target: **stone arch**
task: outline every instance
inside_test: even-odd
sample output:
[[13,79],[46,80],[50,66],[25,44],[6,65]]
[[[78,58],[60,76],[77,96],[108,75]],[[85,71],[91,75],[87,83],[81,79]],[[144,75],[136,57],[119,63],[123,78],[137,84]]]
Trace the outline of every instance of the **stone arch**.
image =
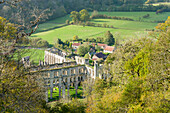
[[74,70],[72,68],[71,70],[71,74],[74,74]]
[[81,72],[84,73],[84,68],[81,68]]
[[50,73],[48,73],[47,76],[47,78],[50,78]]
[[78,81],[81,81],[81,76],[79,76],[78,79]]
[[81,67],[79,70],[79,73],[81,73]]
[[56,72],[54,72],[54,77],[55,79],[58,75],[58,73]]
[[57,83],[55,82],[57,81],[53,80],[53,84]]
[[56,75],[59,76],[59,72],[57,70]]
[[50,84],[50,80],[48,80],[47,84]]
[[76,69],[72,69],[74,70],[73,73],[74,74],[76,74]]
[[72,83],[72,78],[70,78],[70,83]]
[[65,75],[68,75],[68,71],[66,69],[65,71]]
[[83,76],[81,77],[81,81],[84,81]]

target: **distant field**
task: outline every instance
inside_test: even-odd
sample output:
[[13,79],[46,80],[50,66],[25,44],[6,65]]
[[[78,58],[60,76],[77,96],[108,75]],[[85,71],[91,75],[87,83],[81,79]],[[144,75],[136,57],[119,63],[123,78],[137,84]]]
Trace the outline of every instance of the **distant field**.
[[120,20],[106,19],[96,19],[91,22],[98,24],[102,24],[102,26],[105,22],[107,25],[112,25],[117,28],[122,29],[134,30],[138,31],[139,30],[152,29],[158,24],[156,23],[143,22],[135,21],[130,21]]
[[154,6],[162,5],[166,5],[170,6],[170,2],[161,2],[152,4]]
[[64,25],[66,25],[65,22],[67,19],[70,20],[71,20],[70,15],[65,15],[67,16],[62,17],[52,20],[49,21],[41,24],[39,25],[39,29],[38,27],[36,34],[38,32],[40,32],[53,29],[54,28],[60,27]]
[[116,32],[121,34],[122,37],[134,36],[136,33],[141,32],[141,33],[144,32],[145,29],[152,29],[158,24],[156,23],[140,22],[120,20],[106,19],[96,19],[92,21],[97,24],[101,24],[105,23],[109,25],[112,25],[118,29],[108,28],[92,27],[86,26],[86,27],[74,25],[64,26],[66,27],[59,28],[45,32],[43,32],[31,35],[34,37],[39,37],[43,39],[48,41],[50,44],[54,44],[56,38],[61,38],[59,39],[66,40],[74,38],[72,37],[76,35],[77,35],[82,39],[91,38],[95,38],[99,36],[104,36],[105,32],[109,30],[111,33],[115,34]]
[[119,29],[107,28],[93,27],[85,26],[87,27],[73,25],[69,25],[69,26],[64,27],[53,30],[52,30],[45,32],[34,34],[33,37],[39,37],[43,39],[43,40],[47,40],[50,44],[54,44],[55,40],[55,39],[59,38],[63,40],[63,41],[66,40],[73,39],[73,36],[77,35],[80,36],[78,37],[82,39],[91,38],[96,38],[98,36],[104,36],[104,35],[106,31],[112,31],[110,32],[114,34],[114,33],[118,32],[123,36],[129,36],[134,35],[135,32],[142,32],[134,29],[130,30],[131,29]]
[[[99,14],[105,14],[109,16],[114,16],[127,17],[131,18],[135,20],[139,20],[139,18],[145,16],[143,15],[149,14],[150,16],[151,17],[144,19],[143,17],[142,20],[145,21],[160,21],[164,20],[165,21],[170,14],[170,12],[165,12],[161,14],[156,15],[156,13],[154,12],[99,12]],[[65,15],[67,16],[62,17],[46,22],[39,25],[39,28],[36,33],[38,32],[45,31],[60,27],[64,25],[65,25],[65,21],[68,19],[69,20],[71,20],[70,15]]]
[[[85,27],[81,26],[73,25],[62,26],[65,25],[65,21],[68,19],[71,20],[70,15],[65,16],[51,21],[45,22],[47,23],[40,24],[38,31],[38,32],[32,35],[32,39],[34,37],[38,37],[44,39],[42,40],[47,40],[50,44],[54,44],[55,39],[58,38],[62,39],[63,41],[66,40],[74,38],[72,37],[78,34],[79,38],[85,39],[88,38],[95,38],[99,36],[104,36],[104,33],[109,30],[114,35],[115,33],[119,33],[121,36],[121,38],[124,38],[133,36],[133,37],[141,33],[146,33],[145,30],[148,29],[154,29],[154,27],[158,24],[150,21],[159,21],[166,20],[167,18],[170,14],[170,12],[166,12],[161,14],[156,15],[156,13],[154,12],[99,12],[99,14],[105,14],[109,16],[115,16],[128,17],[138,21],[141,16],[142,20],[146,22],[133,21],[120,20],[108,19],[96,19],[91,21],[97,24],[103,24],[105,23],[110,26],[111,25],[117,29],[109,28],[90,27],[88,26]],[[147,14],[151,15],[147,18],[146,19],[142,18],[142,17]],[[40,31],[44,31],[45,32],[40,32]]]
[[[140,16],[144,22],[145,21],[150,21],[148,22],[153,21],[163,21],[161,20],[165,21],[166,20],[169,15],[170,17],[170,12],[165,12],[161,14],[158,14],[158,15],[154,12],[99,12],[99,14],[104,14],[110,16],[114,16],[127,17],[131,18],[135,20],[139,20],[139,18]],[[148,14],[151,16],[147,18],[142,18],[144,15],[145,15]]]

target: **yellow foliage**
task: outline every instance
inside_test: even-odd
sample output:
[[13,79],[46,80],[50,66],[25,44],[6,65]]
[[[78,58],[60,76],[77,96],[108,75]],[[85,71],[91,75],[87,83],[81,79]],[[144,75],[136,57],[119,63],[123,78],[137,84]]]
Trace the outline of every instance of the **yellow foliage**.
[[168,16],[168,19],[164,22],[166,23],[160,23],[154,28],[161,30],[162,31],[166,31],[169,26],[170,28],[170,16]]

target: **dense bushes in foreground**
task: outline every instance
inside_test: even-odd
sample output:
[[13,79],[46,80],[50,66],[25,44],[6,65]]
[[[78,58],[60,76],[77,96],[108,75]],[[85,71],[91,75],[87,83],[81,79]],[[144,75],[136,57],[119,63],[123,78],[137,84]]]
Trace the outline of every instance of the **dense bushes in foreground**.
[[109,55],[105,64],[105,68],[102,70],[108,70],[112,76],[104,80],[97,80],[94,86],[94,90],[92,92],[91,99],[88,103],[87,111],[95,113],[101,112],[102,113],[119,112],[139,113],[137,112],[144,113],[148,112],[161,113],[168,113],[170,109],[170,101],[169,97],[170,93],[169,72],[168,68],[169,66],[169,55],[168,48],[170,48],[169,41],[170,43],[170,16],[167,21],[161,24],[156,27],[159,31],[159,38],[156,33],[151,35],[156,36],[158,40],[154,40],[149,38],[144,38],[131,41],[127,42],[122,46],[117,49],[114,53]]

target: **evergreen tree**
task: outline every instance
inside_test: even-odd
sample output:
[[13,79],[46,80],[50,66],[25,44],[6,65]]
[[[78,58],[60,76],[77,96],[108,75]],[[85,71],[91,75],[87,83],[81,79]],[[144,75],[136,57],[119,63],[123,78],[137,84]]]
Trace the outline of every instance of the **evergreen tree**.
[[116,44],[115,43],[115,38],[114,40],[112,33],[111,35],[110,31],[107,31],[105,34],[105,41],[104,39],[105,44],[112,45]]

